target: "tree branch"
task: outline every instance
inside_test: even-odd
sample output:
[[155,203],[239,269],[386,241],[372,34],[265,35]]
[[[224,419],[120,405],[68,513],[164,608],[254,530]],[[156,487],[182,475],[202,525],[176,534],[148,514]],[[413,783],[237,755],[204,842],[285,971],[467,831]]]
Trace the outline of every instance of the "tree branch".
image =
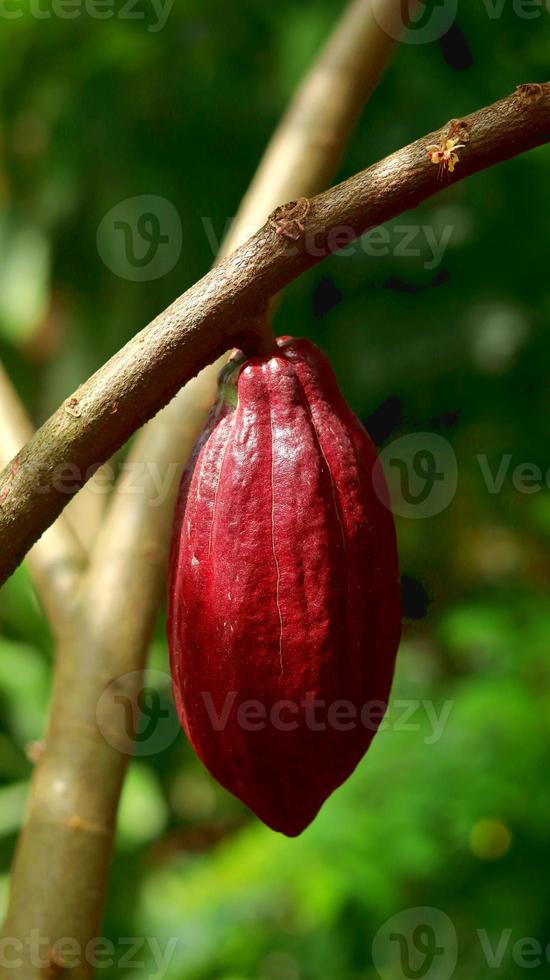
[[[169,402],[181,385],[232,345],[248,348],[254,343],[254,322],[264,310],[267,298],[344,244],[336,232],[344,227],[347,242],[442,190],[437,171],[425,153],[429,145],[439,142],[450,130],[450,123],[441,131],[433,132],[311,200],[300,240],[289,239],[280,222],[277,230],[269,221],[254,235],[165,310],[80,387],[42,427],[0,477],[0,585],[13,570],[29,548],[60,513],[68,500],[54,485],[59,468],[69,462],[77,469],[81,485],[88,479],[92,469],[106,460],[137,428]],[[547,141],[550,134],[550,84],[521,86],[512,95],[463,119],[458,133],[468,140],[455,174],[447,179],[453,182]],[[296,224],[287,224],[288,234],[295,234]]]
[[[28,557],[30,571],[47,618],[54,632],[58,636],[69,609],[73,604],[80,573],[85,561],[85,554],[64,514],[48,530],[29,552]],[[13,386],[4,369],[0,363],[0,463],[5,466],[25,443],[33,437],[34,429]]]

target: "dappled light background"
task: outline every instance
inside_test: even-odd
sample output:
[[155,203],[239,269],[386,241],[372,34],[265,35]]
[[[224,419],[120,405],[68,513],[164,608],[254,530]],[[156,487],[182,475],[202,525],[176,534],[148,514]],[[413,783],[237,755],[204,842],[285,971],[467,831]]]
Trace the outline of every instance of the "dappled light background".
[[[120,952],[122,937],[155,937],[170,962],[158,969],[148,941],[127,969],[105,965],[99,975],[198,980],[398,980],[405,976],[520,979],[527,969],[515,943],[529,936],[541,943],[540,963],[530,961],[532,976],[548,972],[550,818],[550,686],[548,585],[550,516],[547,404],[549,151],[546,147],[466,180],[314,269],[288,288],[276,315],[277,332],[311,337],[329,354],[345,395],[385,454],[386,463],[432,449],[438,504],[414,503],[420,488],[402,484],[403,467],[394,466],[397,520],[407,617],[388,721],[353,777],[327,802],[316,821],[298,840],[288,840],[260,825],[206,773],[173,723],[162,615],[151,648],[152,683],[166,738],[139,744],[125,786],[118,824],[112,881],[103,933]],[[77,4],[70,19],[57,16],[43,0],[42,15],[0,16],[0,355],[37,424],[119,347],[205,271],[287,101],[342,5],[330,2],[175,0],[173,7],[134,6],[143,17],[98,19]],[[394,59],[359,123],[339,172],[342,179],[433,128],[505,95],[521,82],[544,81],[550,53],[547,5],[521,16],[515,3],[462,4],[447,34],[432,43],[397,45]],[[9,870],[32,767],[28,748],[44,733],[52,669],[52,640],[24,566],[0,592],[0,915],[7,900]],[[448,916],[457,941],[456,971],[433,973],[414,974],[404,959],[387,966],[374,939],[393,915],[426,905]],[[113,260],[103,221],[115,207],[128,223],[128,200],[144,195],[157,199],[173,234],[171,259],[154,271]]]

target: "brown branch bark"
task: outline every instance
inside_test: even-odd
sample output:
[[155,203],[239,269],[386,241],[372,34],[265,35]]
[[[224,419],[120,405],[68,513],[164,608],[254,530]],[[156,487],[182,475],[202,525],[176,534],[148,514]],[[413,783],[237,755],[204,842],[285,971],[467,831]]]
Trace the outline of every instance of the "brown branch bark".
[[[427,146],[440,141],[450,130],[449,123],[309,201],[304,233],[297,241],[277,232],[270,221],[155,319],[86,382],[53,414],[0,477],[0,585],[68,502],[54,485],[58,469],[68,462],[77,468],[81,484],[90,476],[90,468],[101,464],[142,424],[172,399],[182,385],[230,346],[251,347],[254,343],[254,323],[265,309],[266,301],[284,286],[342,245],[370,229],[414,206],[442,189],[436,169],[426,155]],[[469,138],[458,167],[449,181],[454,182],[549,140],[550,130],[550,84],[522,86],[511,95],[464,118],[458,134]]]

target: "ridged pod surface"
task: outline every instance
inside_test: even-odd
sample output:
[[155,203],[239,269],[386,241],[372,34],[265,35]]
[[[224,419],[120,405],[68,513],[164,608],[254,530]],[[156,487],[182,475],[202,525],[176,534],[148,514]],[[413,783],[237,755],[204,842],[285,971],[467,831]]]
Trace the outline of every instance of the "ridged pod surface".
[[216,779],[274,829],[294,837],[309,824],[328,795],[348,777],[368,748],[388,700],[400,632],[400,596],[395,533],[385,485],[370,438],[341,396],[325,356],[308,340],[279,338],[275,354],[231,361],[221,377],[218,398],[183,478],[176,513],[169,574],[168,634],[174,695],[181,723],[196,752]]

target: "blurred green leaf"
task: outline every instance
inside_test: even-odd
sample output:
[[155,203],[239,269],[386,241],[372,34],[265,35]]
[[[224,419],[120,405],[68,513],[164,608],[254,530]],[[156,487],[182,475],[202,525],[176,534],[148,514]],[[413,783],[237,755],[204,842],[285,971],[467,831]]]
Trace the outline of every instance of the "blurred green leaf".
[[126,778],[119,808],[117,827],[117,839],[120,847],[135,847],[155,839],[164,829],[167,819],[167,808],[162,795],[162,789],[152,770],[143,763],[133,762],[130,767]]
[[30,338],[48,312],[50,277],[50,248],[47,236],[37,228],[18,224],[14,226],[5,215],[0,215],[0,328],[7,339],[13,343],[22,344]]
[[[6,786],[0,786],[0,837],[10,834],[20,829],[23,820],[24,812],[28,791],[28,782],[16,783]],[[0,890],[0,905],[2,900]]]

